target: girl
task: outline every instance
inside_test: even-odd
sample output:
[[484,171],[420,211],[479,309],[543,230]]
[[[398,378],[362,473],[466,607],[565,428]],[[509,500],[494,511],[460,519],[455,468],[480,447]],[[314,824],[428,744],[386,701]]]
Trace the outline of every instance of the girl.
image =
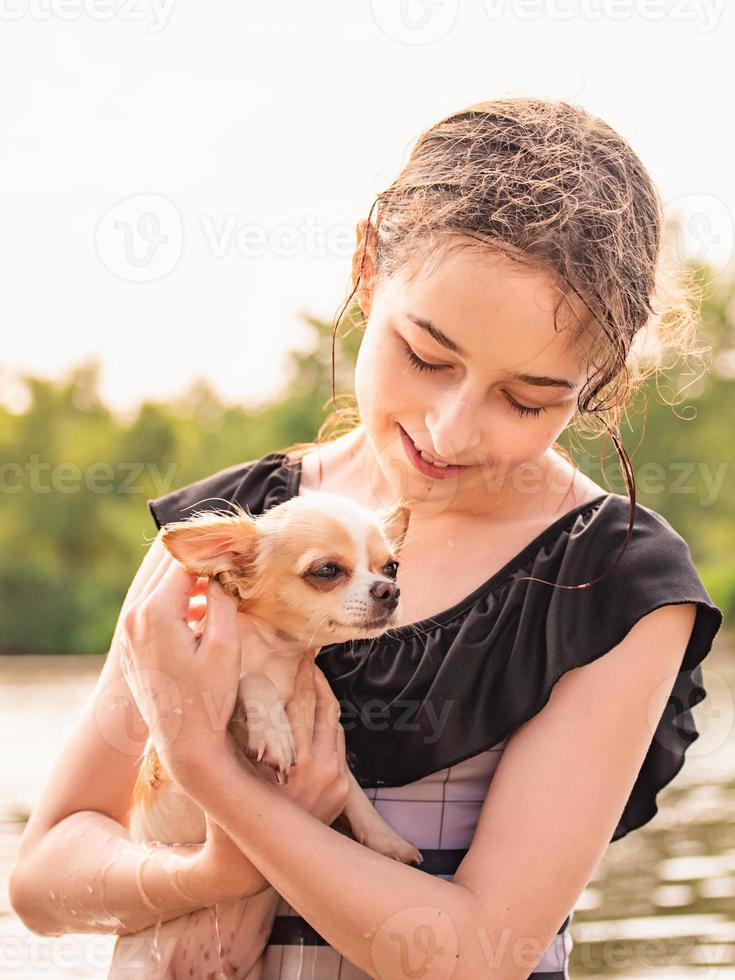
[[[412,513],[409,540],[401,552],[402,623],[380,639],[321,648],[313,681],[301,676],[298,766],[285,788],[238,767],[223,737],[196,712],[202,689],[221,702],[237,685],[240,643],[232,603],[210,584],[208,626],[198,651],[186,622],[195,581],[154,542],[131,586],[95,693],[26,830],[10,890],[14,906],[33,930],[132,932],[230,897],[273,887],[282,896],[264,958],[264,977],[568,978],[572,909],[610,843],[652,820],[658,791],[676,775],[697,732],[689,709],[705,697],[700,666],[723,620],[692,564],[688,545],[660,515],[636,503],[633,472],[617,433],[623,409],[666,348],[689,355],[696,324],[689,302],[690,283],[664,247],[662,205],[650,177],[628,144],[604,122],[567,103],[520,98],[481,103],[442,119],[419,138],[403,171],[359,224],[352,279],[365,330],[355,369],[356,423],[340,436],[269,453],[149,502],[158,526],[229,499],[260,513],[296,494],[322,487],[378,508],[403,496]],[[147,729],[160,739],[163,763],[209,814],[208,841],[200,848],[161,848],[143,859],[125,835],[127,807]],[[376,854],[329,825],[344,803],[343,738],[350,767],[385,819],[423,852],[423,866],[407,866]],[[630,497],[608,492],[578,470],[556,441],[566,427],[610,434],[620,455]],[[135,687],[141,669],[175,674],[188,710],[173,721]],[[275,644],[254,631],[243,642]]]

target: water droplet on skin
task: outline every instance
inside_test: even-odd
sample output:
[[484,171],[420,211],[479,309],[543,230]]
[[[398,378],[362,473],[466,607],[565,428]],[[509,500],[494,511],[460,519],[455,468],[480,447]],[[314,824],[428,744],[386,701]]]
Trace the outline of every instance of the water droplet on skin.
[[100,883],[100,903],[103,910],[109,918],[106,923],[123,929],[123,922],[112,913],[106,905],[105,880],[105,873],[112,865],[115,862],[117,855],[115,855],[101,868]]
[[93,893],[93,888],[91,885],[87,885],[87,889],[86,889],[89,894]]
[[153,946],[151,950],[151,956],[159,965],[161,961],[161,955],[159,942],[160,938],[160,932],[162,920],[158,919],[156,923],[153,942]]
[[[223,945],[221,935],[219,917],[219,906],[216,904],[211,907],[217,941],[217,952],[219,967],[218,974],[226,979],[227,977],[223,960]],[[206,953],[204,957],[208,958]]]
[[54,900],[55,900],[56,896],[55,892],[52,890],[50,890],[49,893],[51,899]]
[[136,881],[140,897],[148,910],[155,914],[159,914],[159,910],[151,902],[144,890],[142,878],[143,869],[145,864],[153,854],[149,851],[142,855],[140,860],[137,865],[136,872]]
[[450,538],[449,537],[446,541],[446,542],[449,547],[453,547],[454,545],[454,540]]

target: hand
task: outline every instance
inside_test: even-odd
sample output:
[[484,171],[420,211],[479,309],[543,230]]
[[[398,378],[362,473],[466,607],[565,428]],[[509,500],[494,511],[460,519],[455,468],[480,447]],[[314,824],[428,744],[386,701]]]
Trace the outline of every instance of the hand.
[[[303,655],[295,680],[293,695],[286,707],[295,742],[297,762],[290,770],[288,784],[278,784],[274,772],[270,767],[245,760],[242,764],[252,775],[271,783],[301,807],[324,823],[331,824],[344,809],[349,788],[346,764],[344,731],[339,720],[340,706],[323,674],[313,663],[311,655]],[[220,825],[206,815],[206,837],[197,866],[198,877],[204,882],[207,894],[222,894],[226,897],[233,898],[265,891],[271,886]]]
[[[292,697],[285,707],[296,749],[296,764],[290,769],[288,784],[278,784],[274,771],[268,765],[251,763],[250,770],[275,785],[280,785],[284,793],[321,821],[331,824],[342,811],[346,802],[349,785],[346,766],[344,730],[340,722],[340,706],[321,670],[315,666],[309,653],[303,655],[296,675]],[[200,622],[206,614],[206,579],[200,579],[193,590],[187,618],[191,622]],[[248,619],[244,625],[240,623],[241,641],[251,645],[255,642],[264,642],[261,626]],[[276,641],[270,636],[269,646],[277,646]],[[226,837],[225,832],[218,828],[220,834]]]
[[206,839],[200,850],[195,866],[195,880],[209,898],[215,894],[222,901],[256,894],[273,887],[268,882],[221,826],[214,821],[205,811],[206,827]]
[[186,618],[188,623],[195,625],[201,623],[206,615],[206,596],[208,589],[209,578],[204,577],[199,577],[196,581],[190,594],[187,614]]
[[201,592],[202,584],[168,553],[161,561],[155,587],[134,601],[124,615],[120,634],[121,660],[126,679],[163,764],[186,790],[188,779],[196,779],[196,768],[219,751],[230,750],[226,730],[236,702],[241,668],[240,640],[236,624],[236,604],[214,579],[207,584],[207,620],[203,635],[197,636],[188,625],[190,598],[195,589]]
[[293,694],[286,706],[286,711],[292,730],[296,752],[296,763],[290,770],[287,784],[278,786],[280,790],[322,822],[331,824],[344,809],[350,786],[346,764],[344,730],[340,722],[340,706],[321,670],[315,666],[311,657],[306,654],[302,659],[296,676]]

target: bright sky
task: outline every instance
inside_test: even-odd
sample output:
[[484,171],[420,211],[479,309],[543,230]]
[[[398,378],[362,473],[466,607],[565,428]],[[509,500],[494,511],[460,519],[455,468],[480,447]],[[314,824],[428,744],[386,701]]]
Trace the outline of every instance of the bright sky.
[[627,138],[657,181],[668,212],[685,218],[690,250],[721,268],[732,260],[735,204],[732,124],[734,11],[721,0],[331,0],[295,2],[186,4],[176,0],[0,0],[0,154],[1,368],[54,376],[92,355],[103,361],[103,393],[113,406],[127,410],[143,398],[176,396],[196,377],[206,377],[225,399],[249,404],[275,396],[284,383],[285,352],[309,339],[301,313],[332,319],[348,291],[355,224],[398,171],[416,137],[442,115],[482,99],[521,94],[568,99],[605,119]]

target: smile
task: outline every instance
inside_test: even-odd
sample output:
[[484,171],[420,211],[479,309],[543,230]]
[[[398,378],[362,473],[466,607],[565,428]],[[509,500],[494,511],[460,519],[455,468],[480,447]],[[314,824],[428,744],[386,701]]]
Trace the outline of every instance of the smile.
[[468,467],[461,465],[441,465],[430,462],[422,456],[407,433],[399,424],[403,444],[409,459],[417,470],[424,475],[434,479],[445,479],[458,474]]

